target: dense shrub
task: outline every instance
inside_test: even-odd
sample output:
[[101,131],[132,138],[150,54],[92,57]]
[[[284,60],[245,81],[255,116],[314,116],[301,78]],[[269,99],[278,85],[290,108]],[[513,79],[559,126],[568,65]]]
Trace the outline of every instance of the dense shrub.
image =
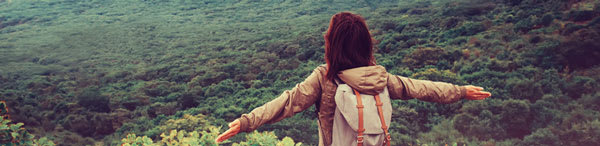
[[531,133],[530,127],[532,119],[531,117],[533,114],[530,108],[530,103],[526,101],[520,100],[509,100],[503,102],[499,109],[503,109],[500,113],[500,124],[506,132],[506,136],[510,138],[522,138],[526,135]]
[[198,95],[196,94],[189,93],[185,93],[178,97],[177,101],[179,106],[183,108],[181,109],[186,109],[195,107],[199,105],[197,98]]
[[539,21],[538,24],[540,25],[547,26],[551,24],[554,19],[553,15],[549,14],[544,15]]
[[67,115],[64,119],[59,122],[64,128],[85,137],[102,137],[114,133],[118,127],[120,127],[122,123],[130,119],[129,113],[120,111],[121,113],[115,112],[117,113],[93,113],[75,114],[71,114]]
[[218,128],[212,126],[210,132],[206,131],[202,131],[201,134],[199,132],[195,131],[190,132],[173,130],[168,133],[162,133],[160,138],[156,143],[150,138],[146,136],[139,137],[134,134],[128,134],[127,137],[121,140],[121,146],[161,146],[166,145],[170,146],[172,145],[187,146],[202,145],[211,146],[218,145],[214,143],[214,139],[218,136]]
[[569,35],[574,32],[583,28],[585,28],[584,26],[575,24],[573,23],[567,23],[561,33],[563,35]]
[[576,76],[571,79],[571,80],[567,82],[566,87],[566,94],[573,98],[577,99],[581,97],[585,94],[590,94],[595,92],[598,91],[599,86],[597,81],[595,79],[587,77],[580,76]]
[[98,112],[110,112],[109,101],[109,97],[102,94],[98,88],[99,87],[95,87],[91,86],[93,87],[88,87],[83,89],[79,95],[77,96],[78,102],[78,104],[84,107],[85,107],[91,111]]
[[455,27],[459,25],[460,23],[464,21],[461,17],[449,17],[444,19],[443,19],[442,23],[443,25],[446,29],[450,29]]
[[440,71],[436,69],[432,68],[431,68],[424,71],[415,73],[411,76],[411,78],[428,80],[445,82],[450,83],[457,84],[459,85],[464,84],[464,81],[463,81],[454,73],[448,70],[444,70]]
[[423,67],[427,65],[436,65],[437,63],[445,53],[443,49],[439,48],[423,47],[425,48],[419,48],[415,50],[409,54],[405,56],[403,60],[402,59],[403,64],[413,68],[419,68]]
[[474,0],[470,0],[470,2],[467,2],[459,3],[454,6],[448,6],[449,8],[444,10],[443,15],[450,16],[474,16],[486,14],[489,11],[495,8],[496,5],[492,3],[484,3],[478,2]]
[[518,5],[524,0],[506,0],[504,1],[510,5],[514,5],[512,6],[517,5]]
[[443,34],[444,38],[448,39],[460,36],[469,36],[474,35],[478,33],[486,30],[486,27],[480,22],[464,22],[460,27],[448,30],[448,31]]
[[55,144],[51,141],[44,137],[37,139],[34,138],[34,135],[30,134],[27,130],[22,127],[25,124],[21,123],[13,123],[9,118],[8,108],[5,101],[0,101],[0,145],[7,146],[54,146]]
[[535,24],[535,20],[534,22],[533,17],[527,17],[529,18],[522,19],[518,21],[518,22],[514,24],[514,31],[517,32],[522,32],[526,33],[530,31],[534,26]]
[[555,53],[560,54],[561,60],[563,64],[568,66],[573,69],[579,69],[588,68],[597,65],[600,61],[600,48],[600,41],[596,41],[600,39],[600,25],[596,25],[592,27],[579,30],[571,34],[569,38],[563,41],[561,41],[561,45],[553,50]]
[[595,93],[585,94],[579,99],[579,103],[580,103],[586,107],[586,108],[590,109],[599,110],[600,112],[600,104],[597,103],[600,103],[600,91],[599,93],[596,89]]
[[543,129],[539,129],[531,134],[531,135],[526,136],[521,144],[522,145],[532,145],[530,146],[536,145],[557,146],[561,145],[559,137],[555,134],[548,128],[541,128]]
[[506,87],[505,88],[510,90],[511,95],[515,97],[512,98],[521,99],[525,99],[534,102],[542,97],[544,93],[542,89],[542,85],[536,81],[531,79],[510,78],[506,83]]
[[531,123],[531,110],[527,101],[519,100],[513,100],[499,101],[495,100],[488,103],[471,103],[464,105],[461,109],[462,113],[458,114],[453,118],[454,126],[458,131],[466,136],[472,137],[476,137],[480,140],[485,140],[494,139],[499,140],[509,138],[521,138],[530,133],[529,127]]
[[178,119],[170,119],[160,126],[157,128],[161,131],[170,131],[174,130],[183,131],[181,130],[190,131],[202,131],[209,130],[209,125],[210,123],[206,120],[205,116],[201,114],[195,115],[184,114],[182,118]]
[[572,125],[571,128],[561,131],[560,138],[562,142],[567,145],[600,145],[600,139],[596,138],[600,136],[600,121],[598,119],[591,121],[587,121]]
[[387,21],[385,21],[380,24],[381,25],[380,27],[384,30],[395,32],[401,33],[406,26],[407,25],[401,24],[398,22],[393,21],[389,20]]
[[[166,139],[176,145],[199,139],[187,132],[177,131],[174,137],[166,129],[200,130],[202,121],[183,116],[204,114],[210,122],[223,125],[278,96],[284,90],[289,89],[309,75],[316,66],[323,64],[323,36],[332,14],[348,9],[365,17],[370,27],[372,37],[378,42],[375,55],[378,65],[384,65],[389,73],[415,78],[481,86],[494,94],[489,101],[463,101],[453,104],[436,104],[416,100],[394,101],[394,121],[390,127],[395,145],[596,145],[594,122],[599,114],[598,98],[598,33],[600,21],[598,1],[531,0],[478,0],[438,1],[430,0],[408,1],[387,0],[350,2],[310,1],[183,1],[152,0],[148,1],[13,1],[0,2],[0,80],[0,99],[19,104],[10,109],[14,113],[11,120],[25,123],[29,131],[37,135],[46,135],[63,145],[121,144],[120,140],[129,133],[138,133],[163,144],[160,134],[165,133]],[[288,136],[313,146],[318,143],[317,125],[314,114],[315,108],[311,108],[291,118],[277,123],[263,126],[258,130],[272,131],[283,137]],[[276,142],[270,134],[264,134],[251,143],[260,142]],[[245,135],[241,134],[230,141],[242,141]],[[206,143],[214,140],[206,137]]]
[[569,11],[567,18],[568,18],[573,21],[577,22],[581,21],[585,21],[590,20],[598,16],[598,13],[594,11],[571,11],[570,13]]
[[177,86],[173,86],[174,84],[170,82],[164,81],[152,81],[150,82],[146,82],[144,87],[143,90],[145,94],[152,97],[165,96],[169,95],[170,93],[178,91],[180,89],[174,88]]
[[434,126],[430,132],[424,133],[419,134],[420,140],[424,140],[420,142],[422,142],[427,144],[436,145],[442,145],[450,143],[454,143],[457,145],[460,143],[465,143],[466,139],[459,131],[455,129],[453,123],[449,120],[445,120],[440,123]]
[[[215,146],[219,144],[214,143],[214,139],[218,136],[219,132],[219,128],[211,127],[210,130],[202,131],[200,133],[197,131],[188,132],[184,131],[172,130],[168,133],[162,133],[160,139],[155,142],[150,138],[146,136],[136,136],[136,134],[129,134],[121,140],[121,146],[161,146],[165,145],[192,146],[200,145],[205,146]],[[233,143],[233,146],[252,146],[261,145],[294,146],[300,146],[303,144],[300,142],[296,144],[292,138],[286,137],[279,141],[273,132],[265,132],[259,133],[255,131],[255,132],[246,136],[246,141],[238,143]]]

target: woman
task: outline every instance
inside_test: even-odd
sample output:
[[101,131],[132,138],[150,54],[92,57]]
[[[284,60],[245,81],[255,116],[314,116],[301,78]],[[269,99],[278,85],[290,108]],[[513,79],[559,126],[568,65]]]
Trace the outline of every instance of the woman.
[[455,102],[463,98],[471,100],[482,100],[492,95],[488,92],[482,92],[483,88],[474,86],[459,86],[446,83],[412,79],[387,73],[384,67],[376,65],[373,55],[373,43],[365,21],[361,16],[347,12],[342,12],[332,16],[328,30],[325,36],[325,59],[327,64],[318,67],[301,83],[296,85],[293,89],[285,91],[277,98],[265,104],[242,116],[229,124],[230,129],[216,138],[216,143],[220,142],[235,135],[239,132],[251,132],[266,123],[274,123],[291,116],[306,109],[315,103],[318,114],[319,136],[319,146],[331,145],[332,139],[332,130],[334,113],[336,106],[333,99],[336,89],[335,79],[339,79],[361,93],[372,95],[380,92],[387,88],[391,99],[401,99],[405,100],[414,98],[429,102],[450,103]]

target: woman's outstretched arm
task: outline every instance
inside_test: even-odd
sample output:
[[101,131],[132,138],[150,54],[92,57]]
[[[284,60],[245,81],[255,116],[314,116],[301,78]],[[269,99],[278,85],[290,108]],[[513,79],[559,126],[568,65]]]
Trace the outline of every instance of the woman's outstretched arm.
[[425,101],[443,103],[452,103],[457,101],[463,98],[471,100],[479,100],[484,99],[492,95],[491,93],[483,91],[482,92],[483,88],[469,85],[465,86],[461,86],[455,85],[448,83],[414,79],[388,74],[388,88],[390,95],[391,99],[417,99]]
[[229,124],[230,129],[216,138],[217,143],[225,140],[235,135],[239,132],[249,132],[254,130],[266,123],[274,123],[291,116],[306,109],[315,103],[320,96],[321,92],[320,82],[321,72],[318,68],[313,71],[311,75],[305,79],[302,83],[296,85],[293,89],[284,91],[279,97],[253,110],[249,114],[244,114],[239,118]]

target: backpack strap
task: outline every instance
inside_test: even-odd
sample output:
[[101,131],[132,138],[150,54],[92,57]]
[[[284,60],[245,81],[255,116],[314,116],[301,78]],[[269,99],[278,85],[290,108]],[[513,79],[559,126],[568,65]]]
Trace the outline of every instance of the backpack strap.
[[357,90],[353,89],[357,98],[357,104],[356,106],[358,110],[358,127],[357,144],[358,146],[362,146],[363,142],[363,132],[365,131],[364,126],[363,113],[363,109],[364,107],[362,103],[362,98],[361,100],[360,94]]
[[383,130],[385,135],[385,139],[384,143],[387,143],[387,146],[390,146],[390,142],[391,138],[390,134],[388,132],[388,128],[384,120],[382,107],[383,103],[382,103],[378,94],[376,95],[375,96],[376,104],[380,119],[382,127],[381,127]]
[[[363,132],[365,131],[364,127],[363,112],[364,105],[362,104],[362,100],[360,96],[360,94],[357,90],[353,89],[357,98],[357,104],[356,106],[358,110],[358,129],[357,144],[358,146],[362,146],[363,142]],[[376,104],[378,112],[379,117],[381,122],[382,128],[384,132],[385,136],[384,144],[388,146],[390,146],[391,137],[388,131],[388,127],[386,125],[383,115],[382,105],[383,105],[380,98],[378,94],[376,95],[375,96]]]

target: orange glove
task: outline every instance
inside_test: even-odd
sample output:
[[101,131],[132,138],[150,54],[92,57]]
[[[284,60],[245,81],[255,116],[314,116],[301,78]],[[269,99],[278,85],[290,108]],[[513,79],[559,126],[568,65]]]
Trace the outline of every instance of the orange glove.
[[239,133],[240,129],[240,122],[238,120],[232,121],[234,122],[229,123],[229,129],[225,132],[218,136],[215,140],[216,143],[219,143],[234,136],[238,133]]
[[471,100],[481,100],[487,98],[491,96],[491,93],[489,92],[481,91],[484,89],[481,87],[476,86],[468,85],[463,87],[467,88],[466,89],[466,93],[465,98]]

